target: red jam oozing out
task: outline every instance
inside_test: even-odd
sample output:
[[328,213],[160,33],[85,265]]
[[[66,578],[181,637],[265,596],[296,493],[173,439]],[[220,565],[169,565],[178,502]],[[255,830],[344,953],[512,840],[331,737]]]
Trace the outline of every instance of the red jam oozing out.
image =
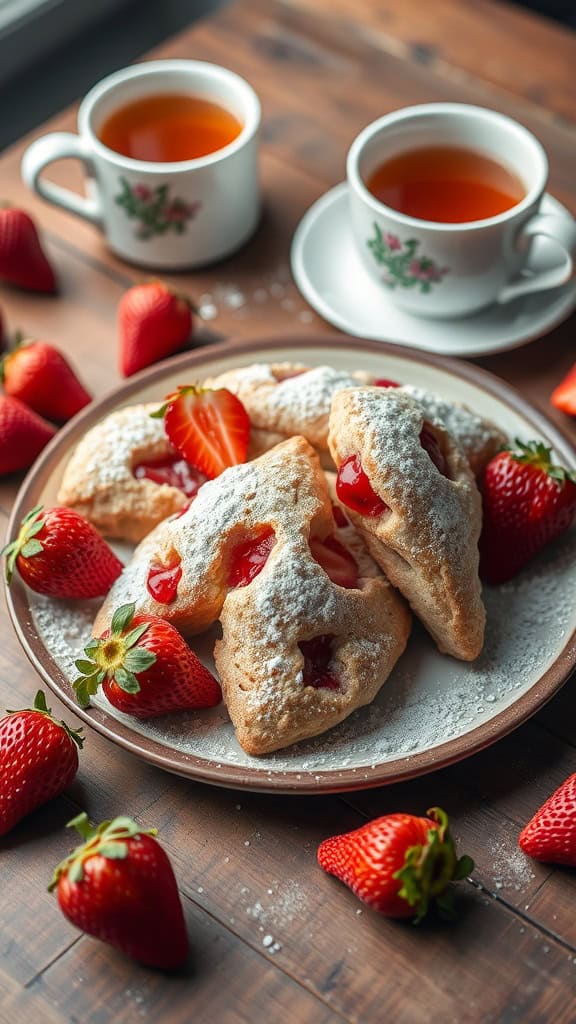
[[363,469],[359,455],[351,455],[339,466],[336,485],[336,491],[338,498],[344,505],[365,516],[375,517],[384,513],[389,508],[378,496],[373,489],[368,478]]
[[321,635],[312,639],[299,642],[299,647],[304,657],[303,674],[303,685],[334,690],[339,689],[339,683],[335,675],[329,670],[333,652],[332,647],[333,635]]
[[266,527],[256,536],[244,541],[236,546],[233,552],[228,573],[228,586],[233,587],[242,587],[248,585],[263,569],[276,542],[276,537],[272,527]]
[[401,386],[399,383],[393,380],[385,378],[378,378],[373,381],[374,386],[385,388],[397,388]]
[[177,596],[178,584],[182,575],[182,565],[178,562],[169,566],[164,566],[151,564],[148,574],[146,583],[147,589],[150,594],[158,603],[169,604],[175,600]]
[[322,539],[315,537],[310,537],[310,546],[313,557],[321,566],[329,577],[335,584],[348,589],[358,587],[358,567],[351,553],[333,536]]
[[338,528],[345,528],[349,525],[349,521],[340,506],[332,503],[332,509],[335,522]]
[[437,439],[430,429],[425,424],[422,428],[420,435],[420,442],[422,446],[428,454],[431,460],[442,475],[447,476],[447,466],[445,458]]
[[146,478],[158,484],[166,484],[179,489],[188,497],[194,497],[201,486],[207,478],[176,453],[158,461],[138,463],[133,469],[133,474],[136,479]]

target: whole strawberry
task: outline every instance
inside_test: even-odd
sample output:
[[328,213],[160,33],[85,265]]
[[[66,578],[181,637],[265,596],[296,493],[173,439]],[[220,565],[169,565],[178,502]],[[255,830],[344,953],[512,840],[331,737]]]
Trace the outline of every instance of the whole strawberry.
[[24,518],[17,538],[3,549],[2,553],[6,558],[6,579],[10,585],[15,568],[24,582],[35,592],[62,599],[85,599],[105,596],[123,569],[123,565],[93,525],[72,509],[57,507],[43,510],[42,506],[36,506]]
[[576,773],[568,777],[540,808],[522,831],[519,838],[519,844],[524,853],[540,861],[567,865],[576,867]]
[[75,827],[84,841],[55,870],[49,889],[55,889],[60,908],[69,921],[84,932],[108,943],[130,957],[148,966],[171,970],[181,967],[187,959],[189,947],[183,911],[173,871],[167,855],[155,839],[157,829],[143,830],[129,817],[119,817],[92,828],[83,812],[70,822],[68,827]]
[[554,390],[550,397],[552,405],[568,415],[576,416],[576,363]]
[[24,289],[40,292],[51,293],[56,291],[57,285],[55,274],[42,248],[36,227],[31,217],[23,211],[9,206],[2,206],[0,210],[0,279]]
[[8,395],[20,399],[40,415],[59,423],[65,422],[91,401],[91,396],[82,385],[72,368],[65,358],[54,346],[42,341],[21,343],[3,358],[0,371],[5,391]]
[[573,475],[551,461],[551,450],[541,442],[531,441],[526,443],[516,440],[516,449],[500,452],[486,466],[481,485],[483,504],[483,524],[479,544],[481,578],[492,585],[502,583],[515,576],[534,555],[550,542],[569,529],[576,513],[576,483]]
[[99,638],[94,638],[85,649],[86,658],[77,660],[76,666],[81,674],[73,684],[79,703],[84,707],[101,684],[107,698],[113,706],[125,713],[141,719],[154,717],[179,710],[213,707],[221,701],[220,686],[172,625],[161,618],[151,615],[134,615],[134,603],[117,608],[113,616],[110,630]]
[[181,349],[190,337],[193,325],[191,303],[186,297],[176,294],[160,281],[152,281],[129,289],[124,295],[120,303],[118,315],[120,341],[119,354],[120,372],[126,377],[153,363],[166,358]]
[[56,433],[56,428],[34,412],[22,402],[10,396],[0,395],[0,476],[29,468],[42,450]]
[[73,731],[66,724],[53,718],[46,704],[44,693],[40,689],[36,695],[33,708],[9,712],[0,722],[0,835],[7,833],[25,816],[63,791],[75,777],[78,767],[78,749],[82,747],[81,730]]
[[446,891],[450,882],[465,878],[475,867],[469,856],[457,858],[454,843],[448,829],[448,817],[440,808],[431,808],[425,818],[403,813],[391,814],[374,820],[351,832],[324,840],[318,850],[318,862],[324,870],[340,879],[365,903],[387,916],[395,918],[415,918],[416,922],[424,918],[432,899],[444,912],[451,913],[451,893]]

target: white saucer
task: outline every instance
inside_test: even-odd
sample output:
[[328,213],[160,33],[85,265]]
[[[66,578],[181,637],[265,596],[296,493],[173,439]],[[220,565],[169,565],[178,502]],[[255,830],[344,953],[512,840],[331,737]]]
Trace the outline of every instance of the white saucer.
[[[492,306],[471,317],[448,320],[426,320],[400,310],[368,275],[355,248],[348,216],[347,183],[341,183],[322,196],[305,214],[294,235],[291,253],[292,271],[298,288],[313,308],[328,321],[348,334],[415,347],[445,355],[479,356],[515,348],[543,335],[568,317],[576,306],[576,279],[559,288],[521,297],[507,304]],[[529,268],[539,271],[553,266],[559,261],[556,243],[540,236],[534,244]],[[541,212],[568,212],[557,200],[546,194]]]

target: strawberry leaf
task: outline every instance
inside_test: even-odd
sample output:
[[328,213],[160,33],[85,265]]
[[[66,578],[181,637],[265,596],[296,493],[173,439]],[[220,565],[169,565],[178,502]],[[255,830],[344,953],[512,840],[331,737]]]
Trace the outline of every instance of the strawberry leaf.
[[114,675],[114,680],[121,689],[128,693],[138,693],[140,690],[140,686],[136,677],[133,673],[123,668],[118,668]]
[[99,677],[100,673],[94,673],[88,676],[83,675],[72,682],[72,686],[75,692],[78,701],[81,707],[87,707],[90,702],[90,697],[97,692],[100,680]]
[[125,629],[127,629],[133,619],[135,610],[135,603],[129,603],[131,604],[124,605],[115,610],[112,618],[111,627],[111,633],[117,635],[123,633]]
[[148,630],[150,623],[146,622],[139,625],[129,632],[124,638],[125,647],[128,649],[134,646],[143,634]]
[[31,539],[24,544],[19,552],[24,558],[28,558],[40,553],[43,549],[43,546],[41,542],[35,539]]
[[127,856],[128,850],[127,843],[116,841],[114,842],[106,843],[98,848],[98,854],[109,859],[123,859]]
[[157,660],[156,654],[142,647],[128,651],[124,659],[124,668],[131,673],[136,673],[145,671],[151,667]]
[[89,676],[93,674],[97,671],[98,666],[94,662],[82,659],[80,659],[75,662],[76,669],[84,675]]
[[457,861],[453,876],[453,880],[456,881],[462,880],[469,876],[475,867],[475,863],[471,857],[467,855],[464,855]]

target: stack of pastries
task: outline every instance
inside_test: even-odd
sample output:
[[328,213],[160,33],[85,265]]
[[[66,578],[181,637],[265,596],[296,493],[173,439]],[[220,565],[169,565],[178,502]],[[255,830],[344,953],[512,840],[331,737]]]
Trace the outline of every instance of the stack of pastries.
[[[94,622],[95,636],[108,628],[115,608],[133,602],[137,613],[153,614],[169,620],[187,639],[220,621],[223,636],[215,642],[214,655],[225,702],[240,744],[251,755],[262,755],[323,732],[373,700],[408,644],[412,613],[419,617],[441,652],[470,662],[482,650],[485,616],[478,573],[478,541],[481,525],[481,501],[475,479],[507,439],[497,427],[464,407],[417,388],[373,377],[365,373],[284,363],[247,365],[206,381],[204,387],[229,390],[241,400],[251,423],[249,459],[210,480],[183,463],[169,445],[162,421],[149,417],[156,405],[132,405],[107,416],[80,441],[65,470],[57,502],[77,509],[108,537],[137,542],[133,557],[109,593]],[[151,572],[173,583],[164,591],[150,585]]]

